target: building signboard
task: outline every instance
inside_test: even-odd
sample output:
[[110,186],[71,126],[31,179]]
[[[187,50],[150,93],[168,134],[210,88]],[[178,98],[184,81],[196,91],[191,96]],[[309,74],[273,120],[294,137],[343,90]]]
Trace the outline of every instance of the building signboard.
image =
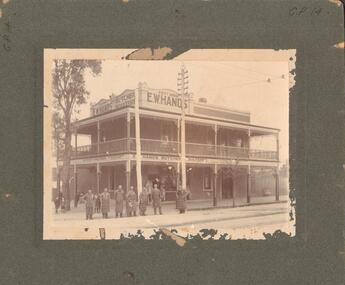
[[95,157],[83,158],[79,159],[75,159],[71,160],[71,164],[83,164],[100,163],[111,162],[127,160],[129,158],[128,155],[124,154],[122,155],[114,155]]
[[127,92],[123,92],[123,93],[117,96],[112,97],[111,102],[112,108],[110,109],[118,109],[129,106],[134,106],[135,98],[135,94],[133,90],[128,90]]
[[101,114],[108,112],[112,110],[116,110],[122,108],[130,106],[134,106],[135,95],[134,90],[125,90],[124,92],[119,95],[114,95],[114,94],[109,97],[111,98],[106,100],[104,99],[100,100],[98,103],[94,104],[91,105],[91,116],[93,116]]
[[[92,116],[101,114],[109,111],[118,109],[130,106],[134,107],[136,92],[140,93],[139,94],[139,103],[140,107],[170,112],[181,113],[182,105],[182,98],[176,91],[168,89],[153,89],[148,87],[146,83],[140,83],[136,90],[130,90],[128,89],[119,95],[113,95],[107,100],[104,99],[97,103],[91,106],[91,114]],[[192,100],[189,98],[185,98],[185,112],[190,114]]]
[[[168,89],[155,89],[149,88],[146,84],[142,84],[139,88],[140,99],[140,106],[152,109],[157,109],[161,111],[163,110],[171,112],[181,113],[182,104],[182,100],[180,95],[176,91]],[[190,101],[189,103],[186,97],[185,108],[186,113],[188,113],[190,109]]]
[[168,156],[156,155],[146,154],[142,154],[142,160],[155,161],[173,161],[177,162],[179,159],[179,157],[175,156]]

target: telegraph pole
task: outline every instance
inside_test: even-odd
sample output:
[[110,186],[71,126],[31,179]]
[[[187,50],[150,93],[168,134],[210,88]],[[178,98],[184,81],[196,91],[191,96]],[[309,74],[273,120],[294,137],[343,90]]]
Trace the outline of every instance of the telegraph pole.
[[178,79],[177,81],[179,94],[181,97],[181,151],[181,170],[182,186],[182,190],[186,191],[186,154],[185,133],[185,95],[188,95],[188,71],[183,64],[180,71],[178,74]]
[[[135,131],[136,151],[136,164],[137,192],[138,196],[142,191],[142,182],[141,163],[141,143],[140,124],[140,120],[139,97],[141,94],[141,89],[142,87],[140,82],[135,92]],[[129,189],[126,190],[129,191]]]

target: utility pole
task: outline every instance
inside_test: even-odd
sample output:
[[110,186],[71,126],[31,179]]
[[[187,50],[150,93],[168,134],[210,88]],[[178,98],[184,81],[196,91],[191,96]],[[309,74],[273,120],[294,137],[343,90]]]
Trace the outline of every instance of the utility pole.
[[[137,193],[139,196],[142,191],[142,182],[141,163],[141,144],[140,123],[140,115],[139,102],[141,94],[142,85],[140,82],[135,92],[135,131],[136,151],[136,163]],[[128,188],[127,191],[129,190]]]
[[179,95],[181,96],[181,150],[181,170],[182,186],[182,190],[186,191],[186,154],[185,133],[185,95],[188,95],[188,71],[183,64],[179,73],[178,72],[178,77],[177,82]]
[[231,170],[233,182],[233,197],[232,201],[233,203],[233,207],[235,207],[235,200],[236,192],[235,181],[238,175],[238,170],[239,160],[237,157],[236,159],[232,159],[231,161],[232,167],[231,165]]

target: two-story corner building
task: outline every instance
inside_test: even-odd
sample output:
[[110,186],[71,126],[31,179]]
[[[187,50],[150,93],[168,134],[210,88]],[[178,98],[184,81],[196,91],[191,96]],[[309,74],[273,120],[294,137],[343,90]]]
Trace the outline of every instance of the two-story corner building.
[[[133,90],[128,89],[117,95],[113,94],[107,99],[103,99],[95,104],[91,104],[90,117],[77,121],[74,125],[75,133],[74,152],[71,162],[74,168],[76,192],[85,192],[89,188],[96,192],[102,192],[104,188],[114,189],[121,184],[125,190],[133,185],[136,189],[138,176],[136,170],[137,157],[135,123],[135,96],[138,96],[140,129],[141,167],[142,186],[158,178],[160,185],[165,188],[166,200],[174,200],[176,196],[176,186],[181,176],[181,143],[185,143],[186,184],[192,200],[207,199],[218,201],[232,198],[241,199],[247,203],[251,202],[253,197],[272,196],[272,201],[279,199],[279,178],[278,174],[279,154],[279,129],[261,126],[252,125],[250,113],[208,104],[205,98],[195,103],[191,94],[185,101],[185,142],[181,142],[181,114],[182,100],[176,91],[165,89],[151,89],[144,83],[139,83],[137,88]],[[257,149],[252,147],[252,142],[259,138],[270,137],[274,143],[272,149]],[[78,145],[81,136],[87,136],[90,143],[82,146]],[[269,179],[259,182],[259,173],[268,173]]]

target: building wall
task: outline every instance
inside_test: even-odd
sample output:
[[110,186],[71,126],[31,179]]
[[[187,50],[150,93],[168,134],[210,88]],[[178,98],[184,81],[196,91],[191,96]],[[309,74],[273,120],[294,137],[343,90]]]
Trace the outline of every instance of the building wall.
[[219,171],[218,187],[217,196],[220,199],[226,199],[226,190],[228,189],[223,189],[223,181],[224,181],[228,178],[232,179],[233,186],[232,193],[229,198],[235,197],[235,200],[245,200],[247,196],[247,173],[248,173],[246,168],[236,169],[232,171],[230,171],[226,168],[221,168]]
[[218,133],[218,144],[221,145],[237,147],[245,147],[245,148],[249,147],[249,140],[247,131],[243,130],[244,131],[235,130],[224,128],[219,128]]
[[145,139],[163,140],[167,139],[170,141],[177,141],[177,126],[176,122],[171,121],[167,120],[148,118],[144,117],[140,119],[141,135],[142,138]]
[[[78,174],[78,192],[82,192],[86,193],[90,188],[95,194],[97,190],[96,183],[96,171],[95,167],[93,170],[90,166],[90,168],[81,168],[77,170]],[[74,192],[74,186],[72,182],[73,190]]]
[[[187,184],[191,192],[191,200],[204,199],[213,199],[213,168],[205,166],[194,166],[186,167],[188,171],[187,178]],[[142,178],[144,187],[148,179],[152,181],[156,177],[163,181],[168,177],[169,183],[166,183],[166,190],[175,191],[176,187],[177,175],[175,167],[169,169],[167,165],[142,165]],[[126,191],[126,174],[124,165],[117,165],[115,166],[109,166],[101,167],[100,188],[101,193],[105,188],[112,190],[116,189],[121,184]],[[251,188],[250,197],[274,196],[276,184],[275,177],[272,173],[251,175]],[[95,194],[97,190],[96,166],[91,166],[88,168],[78,168],[78,192],[82,192],[86,193],[88,189],[92,189]],[[236,199],[245,201],[247,194],[247,170],[244,168],[233,173],[233,189]],[[222,181],[228,174],[220,169],[217,182],[217,195],[218,199],[222,199]],[[280,195],[288,195],[288,177],[281,175],[280,180]],[[137,189],[135,165],[132,165],[131,176],[131,185]],[[74,180],[71,181],[71,197],[73,200],[75,193],[75,187]],[[207,175],[210,183],[210,189],[205,189],[205,175]],[[174,199],[174,193],[170,193],[169,200]],[[75,177],[73,171],[71,171],[71,177]]]
[[[78,168],[77,171],[78,174],[77,179],[77,189],[78,193],[82,193],[80,192],[86,193],[90,188],[95,194],[97,190],[96,183],[96,169],[91,167],[89,168]],[[76,194],[75,189],[74,170],[73,172],[73,168],[70,173],[71,180],[70,187],[70,196],[71,200],[74,200],[75,194]]]
[[122,187],[126,192],[126,170],[124,165],[117,165],[112,168],[112,171],[114,171],[114,174],[112,175],[113,181],[113,186],[115,190],[119,185],[122,185]]
[[279,179],[279,194],[282,195],[288,195],[289,193],[289,178],[286,176],[281,175]]
[[[141,127],[141,137],[144,139],[150,139],[161,140],[168,137],[170,141],[177,141],[177,125],[174,121],[142,117],[140,121]],[[100,140],[102,142],[116,139],[127,138],[127,123],[125,117],[121,117],[109,120],[101,123]],[[191,143],[214,144],[214,129],[210,126],[200,125],[188,122],[186,124],[186,141]],[[221,145],[243,147],[248,147],[248,136],[246,131],[232,130],[231,129],[219,128],[218,133],[218,144]],[[97,143],[97,128],[96,126],[90,130],[91,143]],[[135,122],[134,117],[131,117],[130,136],[135,138]]]
[[[120,118],[116,118],[102,122],[100,126],[100,142],[113,140],[117,139],[126,138],[127,136],[127,131],[126,118],[124,117],[118,117]],[[97,125],[95,125],[95,127],[90,130],[91,143],[94,144],[98,143],[97,142]]]
[[[108,188],[108,190],[113,190],[117,188],[121,184],[124,190],[126,187],[126,178],[125,167],[121,165],[117,165],[115,166],[109,166],[101,167],[100,184],[100,193],[104,192],[104,188]],[[95,193],[97,192],[97,179],[96,166],[92,166],[88,168],[78,168],[78,192],[82,192],[86,193],[89,188]],[[71,197],[74,197],[75,193],[75,187],[74,180],[72,180],[71,185]],[[73,177],[75,173],[71,172],[71,177]]]
[[243,172],[245,173],[241,173],[235,176],[234,183],[235,198],[241,199],[242,200],[246,199],[247,195],[247,171]]
[[[177,175],[175,167],[172,165],[165,165],[161,164],[161,165],[144,164],[142,167],[142,186],[145,187],[148,181],[153,187],[153,182],[157,177],[160,183],[164,186],[166,193],[166,200],[176,200],[176,195]],[[132,178],[131,178],[133,185],[136,185],[136,172],[134,169]]]
[[209,144],[214,144],[214,131],[212,127],[210,126],[191,124],[193,123],[186,123],[186,142],[194,143]]
[[250,122],[250,114],[248,113],[240,112],[242,113],[236,112],[231,112],[231,110],[224,110],[209,108],[206,103],[204,106],[200,104],[196,103],[196,104],[193,109],[195,114],[198,114],[208,116],[219,117],[217,118],[227,119],[233,121],[233,120],[240,121],[248,123]]
[[110,177],[111,173],[110,175],[111,168],[109,167],[101,167],[100,182],[100,187],[99,191],[101,194],[104,190],[104,188],[108,188],[108,190],[110,190],[108,185]]
[[[254,197],[271,196],[275,196],[276,186],[276,169],[272,168],[271,170],[262,168],[264,171],[256,173],[252,173],[251,182],[251,196]],[[289,180],[288,173],[279,173],[279,195],[288,195],[289,191]]]
[[252,175],[251,180],[251,196],[254,197],[270,196],[275,195],[275,188],[276,184],[275,177],[271,174],[259,174],[257,175]]
[[[214,178],[213,169],[210,167],[193,167],[189,176],[189,181],[190,187],[192,194],[192,199],[213,199]],[[244,168],[238,173],[234,173],[232,177],[233,185],[233,193],[235,193],[235,198],[240,199],[246,199],[247,195],[247,172]],[[223,199],[223,192],[222,185],[223,179],[226,179],[226,175],[230,175],[220,170],[218,175],[217,182],[217,195],[218,199]],[[209,173],[211,188],[209,189],[205,189],[204,181],[207,170]],[[226,191],[226,189],[223,190]]]
[[[207,167],[192,167],[192,170],[189,171],[188,178],[189,185],[191,193],[192,193],[191,198],[192,200],[199,199],[212,199],[213,195],[213,176],[211,168]],[[211,172],[210,173],[210,179],[211,177],[210,184],[211,188],[209,189],[205,189],[204,184],[204,177],[207,171]]]

